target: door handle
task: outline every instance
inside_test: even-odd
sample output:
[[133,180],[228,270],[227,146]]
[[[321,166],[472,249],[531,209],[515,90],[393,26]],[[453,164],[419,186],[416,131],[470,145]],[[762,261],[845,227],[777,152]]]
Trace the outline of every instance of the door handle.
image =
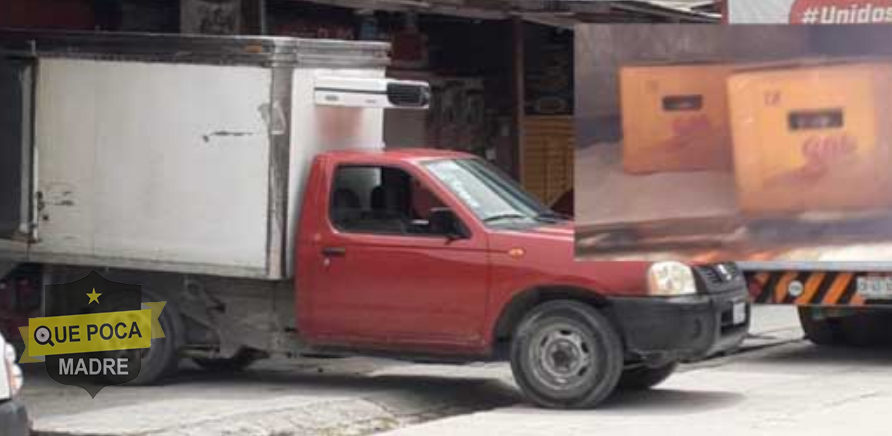
[[346,248],[342,247],[324,247],[321,251],[322,255],[326,257],[344,257],[346,254]]

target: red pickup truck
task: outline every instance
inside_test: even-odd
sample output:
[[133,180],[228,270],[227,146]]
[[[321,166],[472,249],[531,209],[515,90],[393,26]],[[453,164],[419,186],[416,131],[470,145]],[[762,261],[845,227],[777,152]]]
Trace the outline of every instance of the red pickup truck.
[[733,264],[690,266],[676,262],[574,262],[573,223],[550,211],[484,161],[461,153],[427,150],[378,152],[336,152],[319,155],[313,165],[304,202],[297,245],[297,295],[298,329],[303,339],[313,346],[387,350],[401,354],[412,352],[470,359],[508,358],[520,388],[537,404],[550,407],[582,407],[595,405],[618,386],[648,387],[667,378],[679,360],[693,359],[737,346],[746,333],[749,316],[745,280]]

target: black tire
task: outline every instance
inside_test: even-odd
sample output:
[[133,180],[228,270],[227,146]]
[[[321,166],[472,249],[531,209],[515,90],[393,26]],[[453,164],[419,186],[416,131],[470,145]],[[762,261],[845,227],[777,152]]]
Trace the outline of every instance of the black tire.
[[[165,338],[152,339],[152,344],[150,348],[142,350],[140,374],[132,381],[125,384],[128,386],[139,386],[156,384],[172,373],[176,372],[179,358],[178,353],[179,343],[178,339],[182,332],[182,320],[179,313],[174,305],[169,302],[165,306],[159,318],[159,322],[165,334]],[[146,294],[143,289],[143,302],[164,301]]]
[[592,307],[580,302],[567,300],[558,300],[545,303],[536,307],[528,313],[515,329],[511,346],[511,367],[515,380],[527,398],[537,406],[548,408],[570,408],[575,409],[592,408],[604,400],[614,391],[623,370],[623,347],[619,336],[608,319]]
[[646,390],[658,385],[667,379],[676,370],[678,365],[675,361],[668,364],[653,368],[644,366],[634,367],[623,371],[618,384],[618,389],[631,391]]
[[844,344],[851,347],[870,348],[888,348],[892,343],[889,332],[892,331],[892,319],[890,319],[890,312],[879,310],[864,310],[847,316],[843,317],[838,320],[844,339]]
[[837,317],[821,319],[814,319],[812,314],[818,308],[800,307],[799,312],[801,323],[806,336],[810,341],[817,345],[868,348],[884,348],[892,346],[892,338],[887,333],[892,327],[892,312],[880,310],[864,310]]
[[814,314],[818,309],[810,307],[799,307],[798,311],[801,325],[807,339],[816,345],[825,346],[834,346],[843,345],[846,341],[842,327],[838,319],[827,318],[821,319],[816,319]]
[[230,358],[193,358],[192,360],[206,371],[217,372],[238,372],[244,370],[253,363],[265,356],[261,351],[250,349],[241,349],[235,355]]

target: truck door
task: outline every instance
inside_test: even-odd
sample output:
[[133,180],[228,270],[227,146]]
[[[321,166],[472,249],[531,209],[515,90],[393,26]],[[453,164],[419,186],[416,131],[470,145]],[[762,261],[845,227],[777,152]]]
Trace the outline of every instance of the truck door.
[[446,235],[432,233],[427,218],[432,208],[448,206],[438,196],[407,169],[389,165],[339,165],[334,172],[328,209],[329,230],[323,231],[309,260],[314,278],[312,305],[312,336],[353,344],[361,343],[375,346],[442,345],[471,346],[480,341],[487,290],[488,266],[484,235],[451,241]]
[[32,130],[31,115],[33,70],[31,61],[0,57],[0,102],[4,102],[0,114],[0,251],[25,252],[31,229],[32,143]]

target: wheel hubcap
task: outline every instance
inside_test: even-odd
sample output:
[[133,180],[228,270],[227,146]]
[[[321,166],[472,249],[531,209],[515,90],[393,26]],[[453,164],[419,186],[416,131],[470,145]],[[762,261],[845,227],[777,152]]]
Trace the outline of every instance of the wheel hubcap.
[[551,389],[560,390],[572,389],[579,386],[585,382],[594,362],[591,345],[586,341],[585,337],[579,329],[570,325],[558,325],[539,332],[531,350],[532,356],[531,362],[540,381]]

